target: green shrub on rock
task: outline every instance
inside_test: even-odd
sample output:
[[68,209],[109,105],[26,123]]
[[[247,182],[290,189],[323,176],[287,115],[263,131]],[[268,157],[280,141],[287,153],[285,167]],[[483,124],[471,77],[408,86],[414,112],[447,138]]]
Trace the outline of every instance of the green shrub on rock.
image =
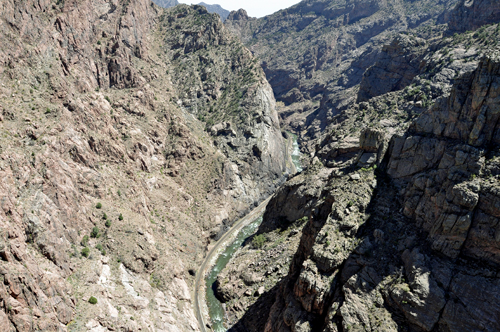
[[90,249],[87,247],[86,247],[82,249],[81,254],[84,257],[88,257],[90,253]]
[[94,238],[98,238],[100,237],[99,230],[97,226],[96,226],[94,227],[93,228],[91,233],[91,237]]
[[102,255],[106,255],[106,251],[101,244],[97,244],[96,246],[96,250],[97,248],[101,253]]
[[254,237],[252,240],[252,244],[254,248],[259,249],[257,248],[262,248],[267,239],[266,238],[263,234],[259,234],[261,235],[254,236]]
[[89,301],[89,303],[93,304],[97,304],[97,299],[95,297],[91,296],[88,301]]

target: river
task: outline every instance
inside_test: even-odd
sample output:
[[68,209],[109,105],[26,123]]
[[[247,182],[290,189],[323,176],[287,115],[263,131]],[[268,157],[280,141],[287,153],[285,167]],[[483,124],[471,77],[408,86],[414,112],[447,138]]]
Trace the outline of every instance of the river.
[[[206,279],[206,303],[208,307],[210,316],[212,323],[212,329],[216,332],[226,332],[226,328],[224,326],[224,310],[222,305],[218,299],[216,298],[212,287],[217,278],[219,272],[222,271],[229,262],[233,255],[241,246],[245,240],[256,232],[262,221],[262,215],[254,220],[248,225],[243,228],[238,234],[236,238],[218,257],[215,264],[210,271]],[[292,134],[290,135],[293,137],[292,152],[291,156],[297,172],[302,172],[302,167],[300,161],[300,150],[296,135]]]
[[230,245],[226,249],[218,258],[206,280],[207,285],[206,290],[206,296],[207,304],[212,322],[212,327],[215,332],[225,332],[226,330],[223,325],[224,321],[224,310],[221,303],[219,301],[215,296],[212,286],[217,278],[219,272],[223,270],[228,263],[233,255],[236,251],[248,237],[255,233],[262,221],[262,217],[259,217],[239,232],[235,241]]
[[303,169],[300,160],[300,150],[298,142],[297,135],[290,133],[290,134],[293,138],[293,143],[292,148],[293,148],[291,156],[292,157],[292,161],[295,166],[297,172],[301,172]]

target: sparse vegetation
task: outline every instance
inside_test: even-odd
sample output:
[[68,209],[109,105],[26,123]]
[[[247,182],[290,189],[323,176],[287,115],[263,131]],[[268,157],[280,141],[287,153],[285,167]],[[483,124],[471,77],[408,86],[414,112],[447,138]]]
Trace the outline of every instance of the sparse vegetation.
[[87,246],[89,240],[89,236],[87,235],[85,235],[82,240],[81,243],[81,245],[85,247],[86,246]]
[[96,226],[94,226],[91,232],[91,237],[94,238],[98,238],[100,237],[99,228]]
[[81,254],[84,257],[89,257],[90,251],[91,250],[87,247],[86,247],[82,249]]
[[310,219],[306,216],[303,216],[303,217],[297,220],[296,223],[301,224],[306,222]]
[[[263,137],[259,131],[268,119],[267,114],[252,113],[251,104],[256,104],[264,82],[272,100],[272,96],[260,67],[260,61],[255,58],[232,37],[215,46],[210,41],[217,29],[212,29],[209,34],[204,28],[204,18],[198,17],[195,22],[200,26],[186,28],[183,21],[189,19],[185,16],[173,17],[166,11],[160,15],[166,19],[161,23],[167,32],[151,36],[144,32],[144,37],[151,37],[146,57],[141,57],[142,45],[132,45],[129,53],[140,52],[130,58],[125,69],[122,65],[119,72],[112,75],[108,57],[89,59],[92,69],[84,68],[68,56],[66,60],[64,46],[55,44],[53,51],[47,53],[47,62],[38,61],[30,45],[25,48],[30,58],[25,69],[14,61],[14,68],[6,68],[1,92],[5,95],[2,111],[10,111],[17,116],[13,123],[4,112],[1,126],[5,126],[4,142],[11,140],[20,146],[11,148],[6,144],[0,144],[0,149],[7,149],[7,158],[19,156],[19,168],[24,168],[35,184],[42,180],[50,205],[41,207],[49,212],[60,213],[61,218],[54,218],[55,227],[62,230],[65,226],[73,244],[70,249],[64,247],[64,254],[71,254],[71,268],[75,267],[71,282],[77,299],[92,293],[86,287],[93,289],[94,285],[86,285],[85,274],[102,273],[99,260],[107,261],[105,250],[111,250],[113,255],[109,260],[113,281],[118,282],[117,292],[109,288],[110,298],[102,298],[100,304],[109,301],[114,307],[126,295],[118,277],[121,268],[143,271],[137,274],[133,286],[145,297],[155,296],[140,285],[150,277],[151,285],[168,292],[174,275],[172,267],[179,267],[178,260],[189,263],[179,269],[180,273],[196,266],[201,258],[200,251],[216,232],[217,221],[210,218],[216,211],[224,199],[219,189],[227,188],[231,163],[235,161],[243,177],[247,177],[254,165],[248,165],[246,157],[240,153],[247,147],[241,145]],[[278,102],[284,125],[299,131],[306,164],[316,155],[319,161],[312,166],[322,175],[318,179],[305,172],[294,177],[293,181],[299,183],[304,178],[314,185],[314,190],[307,191],[300,188],[292,195],[309,195],[302,200],[290,199],[281,200],[284,206],[298,201],[298,212],[286,213],[291,219],[273,221],[274,230],[254,236],[241,247],[260,257],[236,266],[243,266],[250,272],[255,272],[257,281],[262,276],[265,292],[271,291],[278,281],[284,279],[290,270],[290,261],[294,261],[293,269],[300,269],[299,260],[292,258],[298,246],[306,240],[306,245],[319,244],[310,250],[321,260],[313,256],[308,268],[314,272],[314,263],[325,263],[320,272],[321,282],[324,287],[324,303],[319,303],[327,314],[334,293],[344,282],[339,278],[349,271],[351,261],[357,260],[365,266],[374,267],[373,273],[391,273],[401,266],[400,260],[393,262],[391,257],[399,255],[403,249],[411,251],[414,246],[420,246],[420,240],[424,238],[408,239],[417,232],[405,231],[413,229],[396,207],[396,200],[383,205],[376,199],[370,200],[373,192],[379,195],[393,195],[391,187],[385,182],[393,181],[388,177],[381,179],[385,169],[376,171],[379,178],[375,179],[371,168],[360,168],[355,161],[344,168],[342,152],[345,146],[349,151],[358,149],[357,141],[360,131],[367,127],[383,128],[386,140],[391,135],[405,133],[404,122],[408,123],[441,95],[445,96],[449,89],[448,78],[455,76],[455,81],[462,79],[461,63],[477,61],[474,51],[478,44],[485,45],[492,42],[487,32],[494,29],[481,29],[470,43],[475,43],[468,55],[451,48],[447,37],[439,38],[439,46],[432,46],[433,40],[426,41],[420,53],[425,53],[428,45],[432,47],[424,62],[417,58],[414,64],[423,66],[429,63],[426,73],[418,74],[412,81],[411,73],[389,95],[378,95],[363,103],[363,107],[355,101],[362,68],[357,67],[354,73],[343,74],[350,64],[341,59],[346,58],[345,47],[349,47],[348,59],[361,66],[369,64],[378,55],[383,44],[390,42],[390,38],[375,36],[378,32],[372,31],[378,43],[372,47],[369,36],[364,36],[368,53],[364,53],[361,63],[356,57],[359,33],[364,34],[363,27],[353,34],[356,29],[342,28],[347,22],[336,22],[328,17],[328,33],[323,40],[315,40],[314,31],[303,22],[306,33],[310,34],[315,47],[308,53],[301,51],[310,46],[300,31],[281,32],[274,31],[274,36],[267,41],[277,52],[272,51],[274,57],[284,55],[280,61],[290,56],[288,77],[299,77],[298,86],[305,81],[301,78],[311,75],[312,79],[302,86],[316,86],[314,92],[296,89],[296,95],[280,96],[287,102]],[[108,54],[113,47],[123,46],[119,40],[115,45],[114,37],[107,32],[109,27],[95,30],[99,35],[89,35],[90,45],[80,45]],[[239,287],[236,301],[244,301],[259,297],[262,293],[251,274],[252,285]],[[316,146],[314,134],[308,123],[318,122],[314,118],[318,114],[325,114],[325,128],[321,128],[321,136],[330,132],[333,137],[321,137],[316,143],[329,145]],[[386,236],[374,240],[364,246],[359,246],[352,260],[350,253],[356,247],[353,238],[373,237],[375,226],[380,226]],[[103,319],[102,325],[119,329],[124,319],[134,320],[131,311],[125,309],[120,314],[119,321]],[[382,299],[377,292],[373,292],[377,297],[377,311],[383,311],[386,298],[396,303],[402,299],[395,299],[400,292],[390,293],[384,291]],[[84,303],[75,307],[73,320],[75,324],[71,330],[88,318],[84,311],[90,307]],[[19,210],[31,208],[29,196],[33,191],[21,189],[16,203]],[[42,246],[37,246],[39,239],[34,232],[27,235],[28,249],[36,253],[45,262],[52,264],[37,252]],[[65,174],[65,168],[72,172],[81,170],[80,174],[67,174],[74,185],[56,186],[59,174]],[[231,129],[218,135],[204,132],[204,128],[231,123]],[[49,200],[59,194],[68,200],[55,206],[63,207],[65,211],[57,211]],[[0,168],[12,168],[13,179],[22,179],[22,173],[10,166],[6,158]],[[334,99],[342,95],[343,87],[349,87],[348,102],[339,103]],[[333,321],[341,328],[341,324],[353,324],[341,317],[340,308]],[[113,77],[125,77],[124,85],[111,88]],[[469,36],[455,34],[453,41],[463,42],[472,39],[472,31]],[[22,49],[22,37],[14,29],[10,34]],[[135,85],[135,79],[142,80],[142,75],[151,85],[145,88]],[[117,3],[118,12],[100,23],[105,25],[119,16],[121,4]],[[475,182],[469,185],[483,185],[484,174],[482,168]],[[399,232],[402,238],[401,245],[393,243],[395,236],[389,231]],[[391,19],[379,28],[392,34]],[[289,42],[277,42],[283,37],[290,38],[295,49],[288,50]],[[273,72],[275,64],[265,58],[267,69]],[[348,179],[352,172],[361,174],[361,180]],[[156,313],[157,307],[153,300],[150,306],[152,318]],[[425,14],[418,19],[423,18],[433,25],[432,15]],[[335,265],[326,266],[331,254],[335,256]],[[96,78],[98,85],[103,86],[101,93],[94,93]],[[39,85],[40,91],[30,89],[31,96],[26,93],[33,84]],[[254,193],[250,179],[242,184],[249,189]],[[234,199],[239,208],[247,208],[236,201],[248,198],[242,196]],[[406,46],[409,51],[417,38],[411,38]],[[190,303],[178,301],[177,306],[179,310]],[[426,179],[426,191],[433,190],[430,186],[431,179]],[[75,80],[82,80],[83,84],[74,90]],[[335,115],[336,111],[324,111],[334,109],[339,104],[340,116]],[[22,274],[22,262],[13,267]],[[65,223],[66,216],[75,217],[75,221]],[[328,89],[334,86],[339,91],[332,95]],[[302,105],[298,109],[293,103],[300,98]],[[273,182],[263,178],[264,183],[282,184],[279,180]],[[286,119],[289,115],[298,116],[291,123]],[[288,173],[284,170],[276,175],[287,178]],[[247,308],[243,305],[237,308],[241,315]],[[33,134],[37,139],[25,139],[27,133]],[[85,203],[86,197],[93,197],[94,203]],[[88,302],[96,305],[98,299],[91,297]],[[314,28],[322,29],[322,22],[316,22]],[[395,216],[394,222],[386,217],[393,212]],[[237,160],[226,157],[232,153],[236,153]],[[11,92],[20,96],[9,101]],[[57,270],[44,263],[48,272]],[[331,34],[330,26],[341,27]],[[28,80],[21,77],[24,73],[32,75]],[[180,330],[184,318],[178,315]],[[174,49],[170,38],[180,45]],[[400,200],[413,193],[407,190]],[[182,9],[186,16],[190,15],[190,9]],[[123,74],[128,74],[123,70],[129,70],[130,82]],[[97,308],[92,307],[87,316],[92,315]],[[190,114],[197,116],[202,123],[197,122]],[[365,22],[370,24],[370,17],[363,17]],[[151,216],[144,216],[144,211],[151,211]],[[138,323],[143,325],[143,318],[138,316]],[[322,77],[327,77],[328,86],[324,84]],[[241,294],[252,288],[247,297]],[[67,293],[56,290],[63,298]],[[468,63],[468,69],[472,70],[474,63]],[[469,174],[459,175],[465,181]],[[10,311],[12,307],[4,305],[4,310]],[[103,199],[104,203],[97,203],[94,199]],[[422,251],[426,255],[434,255],[430,251]],[[293,72],[295,63],[300,71]],[[492,170],[497,174],[497,166],[493,165]],[[310,11],[309,16],[314,19],[315,13]],[[54,67],[53,71],[48,69],[50,62]],[[335,186],[340,180],[345,186]],[[151,239],[149,234],[154,234],[155,244]],[[106,104],[113,100],[112,109]],[[461,45],[459,49],[466,49],[468,45]],[[19,217],[21,225],[27,221]],[[245,128],[251,128],[252,132],[246,133]],[[104,47],[95,47],[102,41]],[[191,288],[192,279],[186,280]],[[230,201],[226,208],[234,207]],[[355,206],[346,211],[345,206]],[[122,213],[128,214],[126,222]],[[255,156],[261,155],[260,147]],[[123,195],[117,188],[124,188]],[[40,67],[40,73],[36,73],[36,67]],[[376,212],[384,207],[384,213]],[[132,6],[127,14],[136,9]],[[358,284],[364,286],[363,278]],[[459,167],[466,170],[467,164]],[[81,238],[81,247],[76,241]],[[44,160],[56,156],[55,160]],[[387,257],[385,250],[393,256]],[[40,216],[37,211],[32,217]],[[349,258],[347,265],[342,262]],[[425,135],[417,137],[425,140]],[[323,169],[322,161],[328,169]],[[410,55],[406,60],[413,61]],[[48,145],[42,146],[45,139]],[[165,71],[171,75],[166,78]],[[227,218],[236,217],[234,213]],[[268,156],[266,151],[261,157]],[[99,79],[107,75],[104,81]],[[412,86],[402,90],[413,82]],[[374,249],[365,249],[372,245]],[[157,36],[163,43],[158,43]],[[161,67],[154,67],[159,62]],[[309,215],[302,217],[299,213]],[[123,259],[123,267],[119,264]],[[448,289],[440,285],[448,293]],[[370,301],[366,301],[367,309]],[[117,225],[111,224],[118,220]],[[84,206],[78,206],[80,201]],[[400,270],[407,274],[411,272]],[[443,77],[432,76],[437,74]],[[438,188],[433,182],[432,186]],[[381,283],[375,278],[376,283]]]
[[106,251],[101,244],[97,244],[96,247],[96,249],[100,251],[102,255],[106,255]]
[[252,240],[252,244],[255,249],[259,249],[263,247],[263,246],[267,240],[264,234],[261,234],[254,236]]

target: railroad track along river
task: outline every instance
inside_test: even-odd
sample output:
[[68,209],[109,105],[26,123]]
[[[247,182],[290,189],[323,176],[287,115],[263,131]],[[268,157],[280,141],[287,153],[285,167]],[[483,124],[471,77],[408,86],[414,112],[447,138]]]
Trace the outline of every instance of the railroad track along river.
[[[206,278],[211,272],[213,268],[217,263],[219,257],[238,237],[239,233],[257,219],[262,216],[272,195],[244,217],[238,220],[228,232],[222,236],[220,240],[215,244],[206,257],[197,273],[195,282],[194,307],[195,314],[200,326],[201,332],[214,331],[209,327],[213,324],[207,324],[205,311],[208,317],[209,312],[207,303]],[[289,133],[292,139],[290,148],[291,152],[291,157],[295,170],[292,171],[302,172],[302,168],[300,160],[300,152],[296,134]],[[225,331],[220,325],[216,332]],[[252,234],[241,234],[249,237]],[[237,246],[232,248],[236,250]]]
[[205,320],[204,309],[208,307],[206,303],[206,284],[205,279],[210,270],[216,263],[219,256],[237,237],[239,232],[263,214],[268,203],[271,198],[270,196],[257,207],[244,217],[238,220],[229,231],[224,234],[210,251],[206,257],[197,273],[195,283],[195,294],[194,308],[195,314],[200,326],[200,331],[205,332],[212,331],[212,329],[208,327],[206,319]]

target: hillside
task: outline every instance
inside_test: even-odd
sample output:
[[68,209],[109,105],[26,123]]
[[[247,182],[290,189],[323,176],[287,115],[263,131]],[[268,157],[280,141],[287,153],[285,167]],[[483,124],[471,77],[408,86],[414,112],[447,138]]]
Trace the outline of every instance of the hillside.
[[249,51],[224,28],[217,15],[208,13],[204,7],[179,5],[169,9],[163,9],[146,0],[111,2],[99,1],[7,1],[1,3],[0,63],[0,272],[3,281],[0,287],[0,325],[2,331],[95,331],[110,330],[133,331],[198,331],[192,307],[191,289],[198,266],[211,245],[235,220],[275,190],[288,176],[288,159],[277,116],[273,94],[264,74]]
[[[265,18],[252,19],[242,10],[230,14],[225,22],[202,6],[162,2],[166,9],[146,0],[106,1],[102,0],[4,0],[0,5],[0,269],[0,331],[203,331],[211,326],[199,326],[197,316],[208,313],[194,308],[195,282],[221,247],[231,225],[270,198],[258,232],[245,241],[211,286],[224,305],[226,324],[231,331],[301,332],[386,331],[428,332],[497,331],[500,324],[500,119],[500,8],[494,0],[307,0]],[[297,173],[291,159],[292,132],[299,135],[303,152],[303,171]]]
[[[477,26],[475,31],[457,32],[453,24],[472,3],[462,1],[445,14],[449,24],[411,29],[400,34],[383,46],[376,62],[364,72],[352,104],[336,114],[322,132],[309,167],[286,182],[271,199],[258,233],[241,248],[216,281],[217,296],[225,303],[230,331],[498,331],[500,310],[496,300],[500,291],[498,268],[500,263],[498,213],[499,146],[500,46],[498,42],[500,15],[491,15],[488,24]],[[485,10],[470,15],[471,22],[479,22],[478,15],[495,12],[496,4],[483,0],[473,4]]]
[[308,0],[266,17],[257,19],[251,18],[242,10],[231,13],[225,23],[229,30],[238,35],[245,44],[262,61],[262,66],[278,100],[284,103],[279,111],[283,126],[299,135],[302,145],[303,152],[309,155],[315,152],[316,139],[339,111],[344,110],[353,104],[364,72],[377,61],[382,49],[397,33],[422,26],[435,26],[442,23],[456,1],[419,0],[415,1],[385,0],[328,1],[324,0]]
[[[220,16],[222,21],[224,22],[228,16],[230,12],[226,10],[219,5],[217,4],[213,5],[207,4],[203,2],[201,2],[197,5],[203,6],[206,8],[209,13],[216,13]],[[161,7],[166,8],[174,7],[180,3],[176,0],[155,0],[153,2]]]

